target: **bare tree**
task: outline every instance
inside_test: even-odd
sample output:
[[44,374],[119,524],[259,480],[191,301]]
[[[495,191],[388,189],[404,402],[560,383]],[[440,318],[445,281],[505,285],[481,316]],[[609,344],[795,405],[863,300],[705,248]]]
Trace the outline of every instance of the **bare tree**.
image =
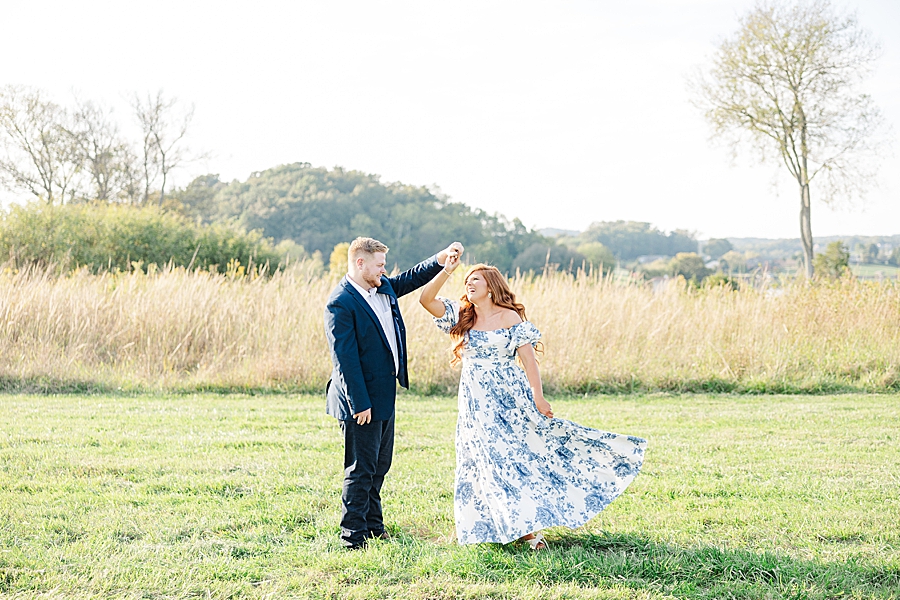
[[132,107],[142,130],[142,155],[140,160],[144,186],[143,202],[149,203],[151,189],[159,179],[159,204],[162,205],[170,172],[189,161],[188,149],[182,145],[193,116],[193,105],[182,111],[176,98],[165,99],[161,90],[154,96],[147,94],[146,101],[137,94],[133,97]]
[[84,191],[87,197],[102,201],[127,200],[136,197],[136,175],[134,165],[134,155],[120,134],[118,124],[112,119],[112,110],[89,101],[82,101],[76,97],[72,128],[69,133],[78,153],[78,158],[90,180],[89,188]]
[[69,115],[65,109],[47,99],[40,90],[21,86],[5,86],[0,91],[0,179],[10,190],[25,190],[52,205],[55,201],[63,202],[75,196],[75,179],[80,169],[76,148],[69,133]]
[[883,125],[880,112],[868,95],[858,92],[857,86],[870,72],[880,48],[859,25],[855,14],[845,14],[834,10],[829,0],[763,0],[741,20],[738,32],[719,46],[710,69],[694,78],[697,105],[703,109],[716,134],[726,138],[735,150],[746,142],[760,152],[763,160],[774,157],[783,162],[800,188],[800,225],[806,276],[813,276],[813,241],[811,227],[811,181],[821,183],[821,198],[827,203],[861,197],[874,174],[876,161],[871,160],[880,143],[875,137]]

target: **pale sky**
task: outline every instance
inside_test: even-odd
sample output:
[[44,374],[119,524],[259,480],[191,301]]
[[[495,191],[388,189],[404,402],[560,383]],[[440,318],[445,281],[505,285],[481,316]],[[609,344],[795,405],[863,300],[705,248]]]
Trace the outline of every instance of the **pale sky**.
[[[246,179],[251,172],[294,161],[377,173],[383,180],[438,187],[455,201],[521,219],[528,227],[583,229],[592,222],[619,219],[651,222],[663,230],[690,229],[705,237],[798,237],[799,199],[782,165],[759,165],[748,151],[732,163],[727,150],[709,141],[710,129],[690,102],[684,79],[696,65],[707,64],[717,42],[737,30],[737,19],[753,5],[751,0],[513,1],[254,1],[5,1],[0,31],[0,83],[42,87],[63,104],[78,94],[114,106],[121,122],[129,118],[125,96],[158,89],[196,107],[190,146],[210,153],[210,158],[177,174],[180,185],[203,173],[219,173],[223,180]],[[900,234],[900,143],[882,162],[878,184],[865,205],[837,211],[815,203],[812,214],[813,236]],[[847,3],[884,47],[877,70],[866,86],[892,126],[895,140],[900,128],[900,1],[861,0]]]

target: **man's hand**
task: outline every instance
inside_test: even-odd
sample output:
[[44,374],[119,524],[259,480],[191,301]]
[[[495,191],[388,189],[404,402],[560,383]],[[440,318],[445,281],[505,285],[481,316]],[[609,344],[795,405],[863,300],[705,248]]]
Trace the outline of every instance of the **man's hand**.
[[450,254],[444,264],[444,270],[448,273],[452,273],[459,266],[460,262],[459,255],[454,254]]
[[359,425],[363,425],[367,424],[371,422],[371,416],[372,410],[371,408],[354,415],[353,414],[353,419],[354,417]]
[[459,242],[454,242],[438,254],[438,260],[439,264],[445,265],[449,257],[454,256],[458,258],[464,253],[464,246]]

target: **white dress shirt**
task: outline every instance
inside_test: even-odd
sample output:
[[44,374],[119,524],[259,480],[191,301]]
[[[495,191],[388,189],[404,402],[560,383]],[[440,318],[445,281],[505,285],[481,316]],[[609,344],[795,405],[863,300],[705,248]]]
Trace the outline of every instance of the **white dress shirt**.
[[384,294],[377,294],[378,288],[374,287],[369,289],[365,289],[355,282],[349,275],[347,279],[369,304],[379,321],[387,339],[393,355],[395,370],[395,374],[399,372],[399,358],[398,345],[393,318],[388,297]]

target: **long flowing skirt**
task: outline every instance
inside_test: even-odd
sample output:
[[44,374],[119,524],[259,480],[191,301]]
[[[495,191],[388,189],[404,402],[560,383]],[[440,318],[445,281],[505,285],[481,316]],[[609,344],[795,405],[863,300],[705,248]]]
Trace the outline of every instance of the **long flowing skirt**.
[[458,543],[465,544],[487,542],[508,543],[534,531],[556,526],[579,527],[599,513],[626,489],[640,471],[647,442],[641,438],[596,430],[562,419],[547,419],[537,410],[526,375],[512,360],[501,361],[494,357],[488,360],[464,359],[459,392],[459,412],[456,436],[457,463],[454,508]]

